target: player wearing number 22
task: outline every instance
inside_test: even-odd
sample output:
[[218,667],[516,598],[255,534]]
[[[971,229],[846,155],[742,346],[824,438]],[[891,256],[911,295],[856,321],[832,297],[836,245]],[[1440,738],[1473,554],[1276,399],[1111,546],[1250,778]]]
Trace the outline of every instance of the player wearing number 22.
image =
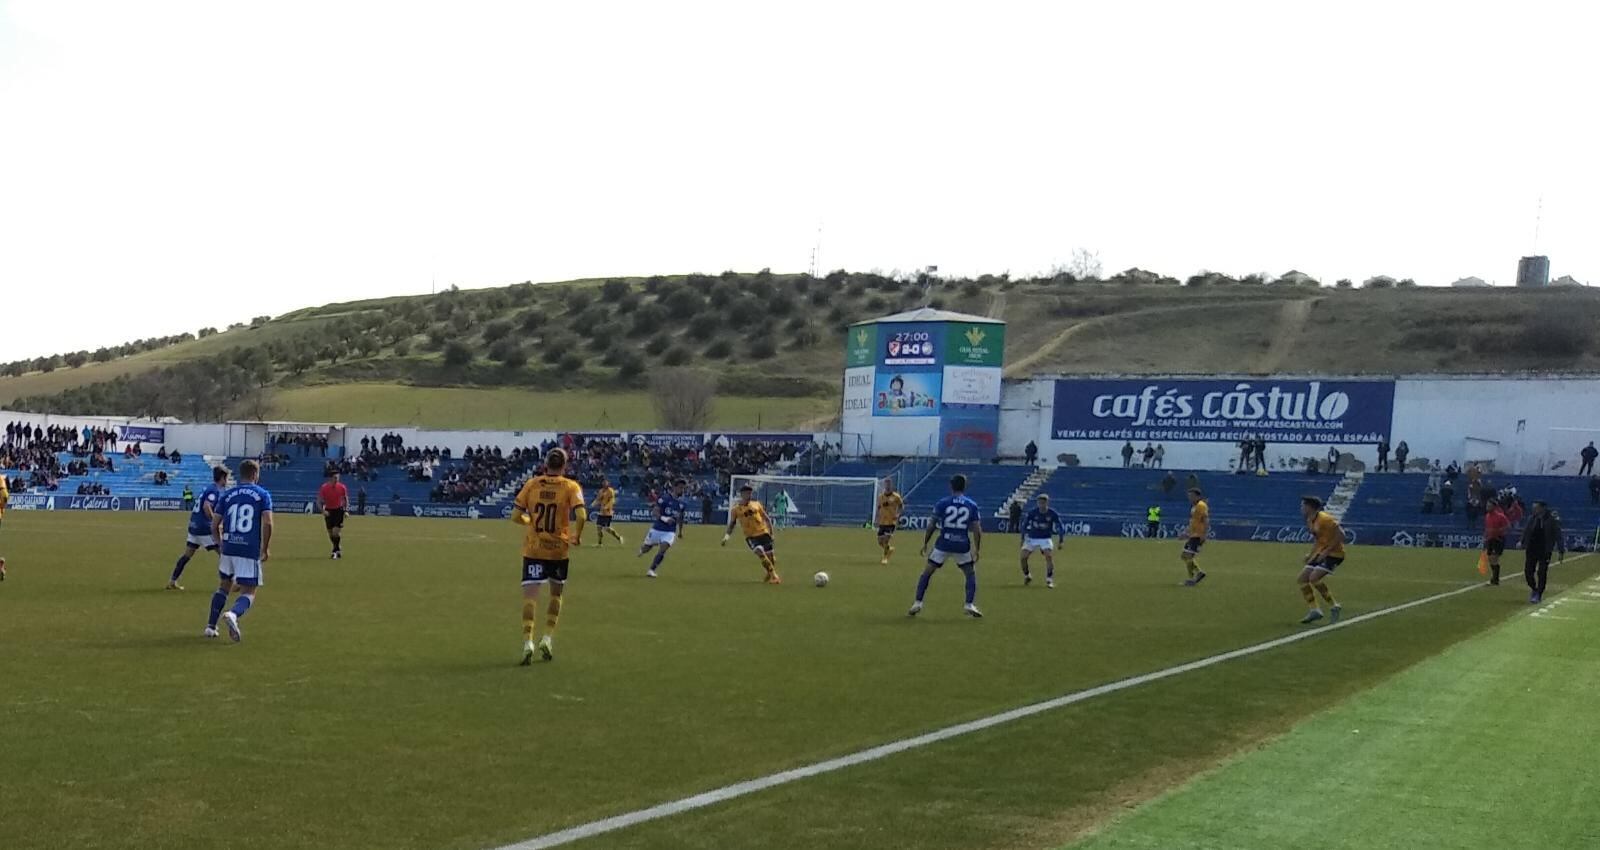
[[[929,559],[917,583],[915,601],[907,616],[916,616],[923,608],[923,602],[931,577],[948,560],[954,559],[965,576],[965,600],[964,613],[976,619],[983,616],[975,604],[977,586],[975,573],[982,536],[980,509],[976,502],[965,495],[966,477],[958,474],[950,479],[951,495],[937,502],[921,551]],[[927,546],[936,534],[938,538],[931,553]]]
[[[522,608],[523,666],[530,665],[536,650],[546,661],[553,660],[553,640],[562,608],[564,586],[569,574],[569,548],[580,545],[582,532],[587,519],[584,496],[578,482],[564,476],[567,461],[566,452],[554,447],[546,455],[544,471],[526,482],[514,501],[513,522],[527,527],[522,548],[523,562],[522,573],[523,603]],[[535,643],[534,637],[540,588],[547,582],[551,585],[551,596],[548,604],[545,634]]]
[[[271,495],[259,483],[259,466],[254,460],[245,460],[240,465],[237,485],[227,490],[218,498],[212,521],[213,538],[220,542],[219,587],[212,597],[208,625],[204,632],[206,637],[216,637],[219,618],[225,625],[232,640],[237,643],[243,638],[239,622],[251,608],[264,578],[263,568],[270,555],[270,544],[273,532],[273,505]],[[237,587],[239,595],[232,608],[224,613],[230,593]]]

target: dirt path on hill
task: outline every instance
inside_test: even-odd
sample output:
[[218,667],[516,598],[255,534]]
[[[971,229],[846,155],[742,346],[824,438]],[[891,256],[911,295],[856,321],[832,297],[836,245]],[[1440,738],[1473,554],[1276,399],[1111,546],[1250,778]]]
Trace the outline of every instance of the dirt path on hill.
[[1280,369],[1294,352],[1294,348],[1309,320],[1312,309],[1322,298],[1310,298],[1285,302],[1282,306],[1277,330],[1267,351],[1263,353],[1256,365],[1255,372],[1263,374],[1270,374]]

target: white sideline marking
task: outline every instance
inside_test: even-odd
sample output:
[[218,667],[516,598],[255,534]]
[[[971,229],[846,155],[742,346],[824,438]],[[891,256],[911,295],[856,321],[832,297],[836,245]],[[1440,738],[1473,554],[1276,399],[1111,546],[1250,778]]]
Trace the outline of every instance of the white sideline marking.
[[1476,583],[1345,619],[1336,624],[1307,629],[1264,642],[1168,668],[1120,680],[842,756],[718,788],[695,795],[594,821],[501,847],[495,850],[543,850],[702,808],[803,779],[882,759],[896,754],[987,729],[1099,697],[1246,657],[1361,623],[1477,590],[1488,585]]

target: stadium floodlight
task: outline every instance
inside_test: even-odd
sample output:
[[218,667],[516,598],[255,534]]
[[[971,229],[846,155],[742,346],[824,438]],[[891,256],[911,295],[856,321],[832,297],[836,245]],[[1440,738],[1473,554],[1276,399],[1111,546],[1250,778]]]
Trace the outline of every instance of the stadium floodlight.
[[874,477],[788,476],[772,475],[737,475],[730,478],[731,498],[737,501],[739,488],[746,485],[753,487],[755,498],[765,506],[775,525],[781,528],[795,526],[842,526],[861,527],[874,521],[881,480]]

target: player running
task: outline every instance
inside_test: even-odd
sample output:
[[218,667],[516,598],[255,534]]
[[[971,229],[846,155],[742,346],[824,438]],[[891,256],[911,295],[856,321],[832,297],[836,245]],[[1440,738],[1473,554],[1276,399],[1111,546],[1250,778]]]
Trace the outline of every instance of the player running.
[[893,480],[886,478],[883,482],[883,489],[878,501],[877,518],[877,539],[883,554],[880,564],[887,565],[895,550],[892,544],[892,540],[904,508],[904,498],[896,492]]
[[204,490],[192,508],[187,529],[185,551],[178,559],[169,579],[167,590],[184,590],[178,582],[186,566],[201,547],[213,552],[218,550],[218,544],[213,534],[216,504],[227,484],[229,474],[227,468],[219,466],[212,469],[213,483]]
[[342,558],[342,531],[349,503],[348,487],[340,482],[340,474],[335,470],[330,470],[327,474],[328,481],[319,488],[317,499],[318,510],[323,515],[329,540],[332,545],[330,559],[337,560]]
[[782,583],[777,568],[773,536],[773,525],[762,504],[754,499],[754,489],[750,484],[739,487],[738,495],[739,499],[730,510],[730,516],[721,545],[726,546],[736,524],[741,525],[747,545],[760,561],[766,573],[764,583],[777,585]]
[[1190,577],[1182,584],[1191,587],[1196,586],[1206,578],[1206,573],[1198,567],[1197,556],[1209,533],[1209,507],[1200,488],[1191,488],[1186,492],[1192,507],[1187,532],[1187,539],[1180,556]]
[[[984,616],[975,605],[977,586],[975,570],[981,544],[981,518],[979,505],[965,495],[967,481],[964,475],[957,474],[950,479],[951,495],[936,503],[921,551],[928,561],[918,580],[915,600],[907,615],[913,617],[922,611],[924,597],[932,576],[947,560],[954,558],[965,577],[965,598],[964,613],[976,619]],[[927,547],[937,532],[938,538],[931,553]]]
[[616,540],[618,545],[624,545],[625,541],[612,527],[616,498],[616,491],[611,486],[608,479],[602,477],[597,495],[591,506],[595,509],[596,523],[597,545],[602,545],[607,534]]
[[1302,497],[1302,513],[1314,538],[1314,548],[1308,557],[1298,579],[1302,594],[1310,609],[1300,622],[1305,625],[1323,619],[1324,614],[1315,601],[1317,593],[1330,606],[1328,614],[1331,623],[1338,623],[1342,610],[1325,581],[1345,559],[1344,532],[1338,521],[1329,513],[1323,510],[1323,503],[1318,497]]
[[[1053,551],[1056,545],[1064,545],[1065,527],[1057,511],[1050,508],[1048,495],[1040,494],[1036,501],[1036,507],[1028,512],[1021,524],[1021,567],[1025,586],[1030,585],[1032,581],[1029,562],[1031,554],[1036,551],[1042,553],[1047,567],[1046,588],[1054,588],[1054,570]],[[1056,536],[1057,542],[1052,544],[1052,535]]]
[[659,496],[653,509],[654,521],[644,540],[636,557],[642,556],[655,546],[660,547],[647,572],[647,577],[656,578],[660,567],[669,550],[676,542],[684,527],[686,507],[683,497],[687,487],[687,480],[680,478],[673,481],[670,493],[664,493]]
[[[544,472],[526,481],[514,502],[512,521],[527,527],[522,548],[523,559],[522,576],[522,630],[524,641],[522,666],[529,666],[536,651],[547,661],[553,660],[553,638],[562,608],[564,586],[569,574],[569,547],[581,545],[581,535],[587,519],[584,496],[578,483],[564,475],[568,455],[563,449],[553,448],[546,454]],[[535,644],[534,636],[540,588],[547,581],[551,586],[545,633]]]
[[[240,465],[237,485],[223,492],[217,501],[212,520],[212,537],[220,543],[221,553],[219,564],[220,584],[211,601],[210,618],[203,634],[209,638],[218,637],[217,625],[220,616],[234,642],[243,640],[239,621],[251,608],[258,589],[264,582],[264,564],[270,557],[270,544],[273,534],[273,506],[271,496],[259,483],[259,464],[253,460],[245,460]],[[232,609],[224,613],[229,595],[237,587],[239,595]]]

